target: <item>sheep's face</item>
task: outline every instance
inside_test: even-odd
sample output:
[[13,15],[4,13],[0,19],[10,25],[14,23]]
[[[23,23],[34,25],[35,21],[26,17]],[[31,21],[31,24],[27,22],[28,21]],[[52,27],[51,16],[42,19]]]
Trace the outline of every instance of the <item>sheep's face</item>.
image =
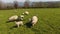
[[22,15],[19,17],[24,18],[24,16]]

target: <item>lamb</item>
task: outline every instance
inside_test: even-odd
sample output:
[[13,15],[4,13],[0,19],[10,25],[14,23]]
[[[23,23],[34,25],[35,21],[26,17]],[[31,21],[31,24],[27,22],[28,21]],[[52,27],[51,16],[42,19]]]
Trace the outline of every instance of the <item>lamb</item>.
[[21,25],[23,25],[23,21],[15,21],[15,23],[19,29],[20,24]]
[[31,21],[32,26],[34,26],[38,21],[38,17],[36,16],[34,16],[30,19],[28,20]]
[[20,25],[23,25],[23,20],[24,16],[23,15],[19,15],[21,16],[18,16],[18,18],[15,22],[15,24],[17,25],[18,29]]

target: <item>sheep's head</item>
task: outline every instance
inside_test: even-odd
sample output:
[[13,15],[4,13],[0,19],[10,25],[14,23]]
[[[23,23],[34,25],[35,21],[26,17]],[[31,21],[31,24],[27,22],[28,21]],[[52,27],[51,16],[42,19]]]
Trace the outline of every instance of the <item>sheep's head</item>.
[[23,21],[24,16],[20,15],[22,16],[18,16],[18,20]]
[[20,15],[21,18],[24,18],[24,15]]

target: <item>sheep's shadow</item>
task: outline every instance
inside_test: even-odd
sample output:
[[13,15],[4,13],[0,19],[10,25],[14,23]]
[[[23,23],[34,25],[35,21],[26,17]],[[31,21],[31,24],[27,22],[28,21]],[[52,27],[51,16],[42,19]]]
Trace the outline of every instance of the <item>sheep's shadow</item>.
[[9,28],[11,29],[17,28],[17,25],[13,26]]
[[32,26],[31,20],[30,22],[27,22],[26,25],[25,23],[26,27],[31,28]]
[[[11,23],[17,21],[15,20],[11,21],[6,21],[6,23]],[[10,27],[10,29],[17,28],[17,25],[13,25],[15,26]]]
[[8,21],[10,20],[6,21],[6,23],[18,21],[23,21],[21,20],[17,20],[19,19],[15,20],[12,20]]
[[6,21],[6,23],[14,22],[15,20],[11,21]]

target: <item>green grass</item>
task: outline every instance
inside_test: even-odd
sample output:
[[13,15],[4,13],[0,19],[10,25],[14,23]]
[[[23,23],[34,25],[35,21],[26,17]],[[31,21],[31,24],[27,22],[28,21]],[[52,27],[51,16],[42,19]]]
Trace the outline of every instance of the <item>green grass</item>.
[[[60,34],[60,8],[38,8],[34,9],[30,8],[32,9],[26,9],[22,10],[24,9],[20,9],[6,10],[0,10],[0,34]],[[15,15],[20,15],[26,10],[27,10],[31,13],[27,16],[25,16],[24,20],[24,24],[26,24],[27,23],[29,18],[30,18],[34,15],[37,15],[39,19],[37,24],[33,27],[31,28],[27,28],[26,25],[21,26],[18,28],[10,28],[12,27],[16,24],[14,22],[8,23],[6,23],[6,22],[10,16]],[[17,12],[14,11],[17,10]]]

